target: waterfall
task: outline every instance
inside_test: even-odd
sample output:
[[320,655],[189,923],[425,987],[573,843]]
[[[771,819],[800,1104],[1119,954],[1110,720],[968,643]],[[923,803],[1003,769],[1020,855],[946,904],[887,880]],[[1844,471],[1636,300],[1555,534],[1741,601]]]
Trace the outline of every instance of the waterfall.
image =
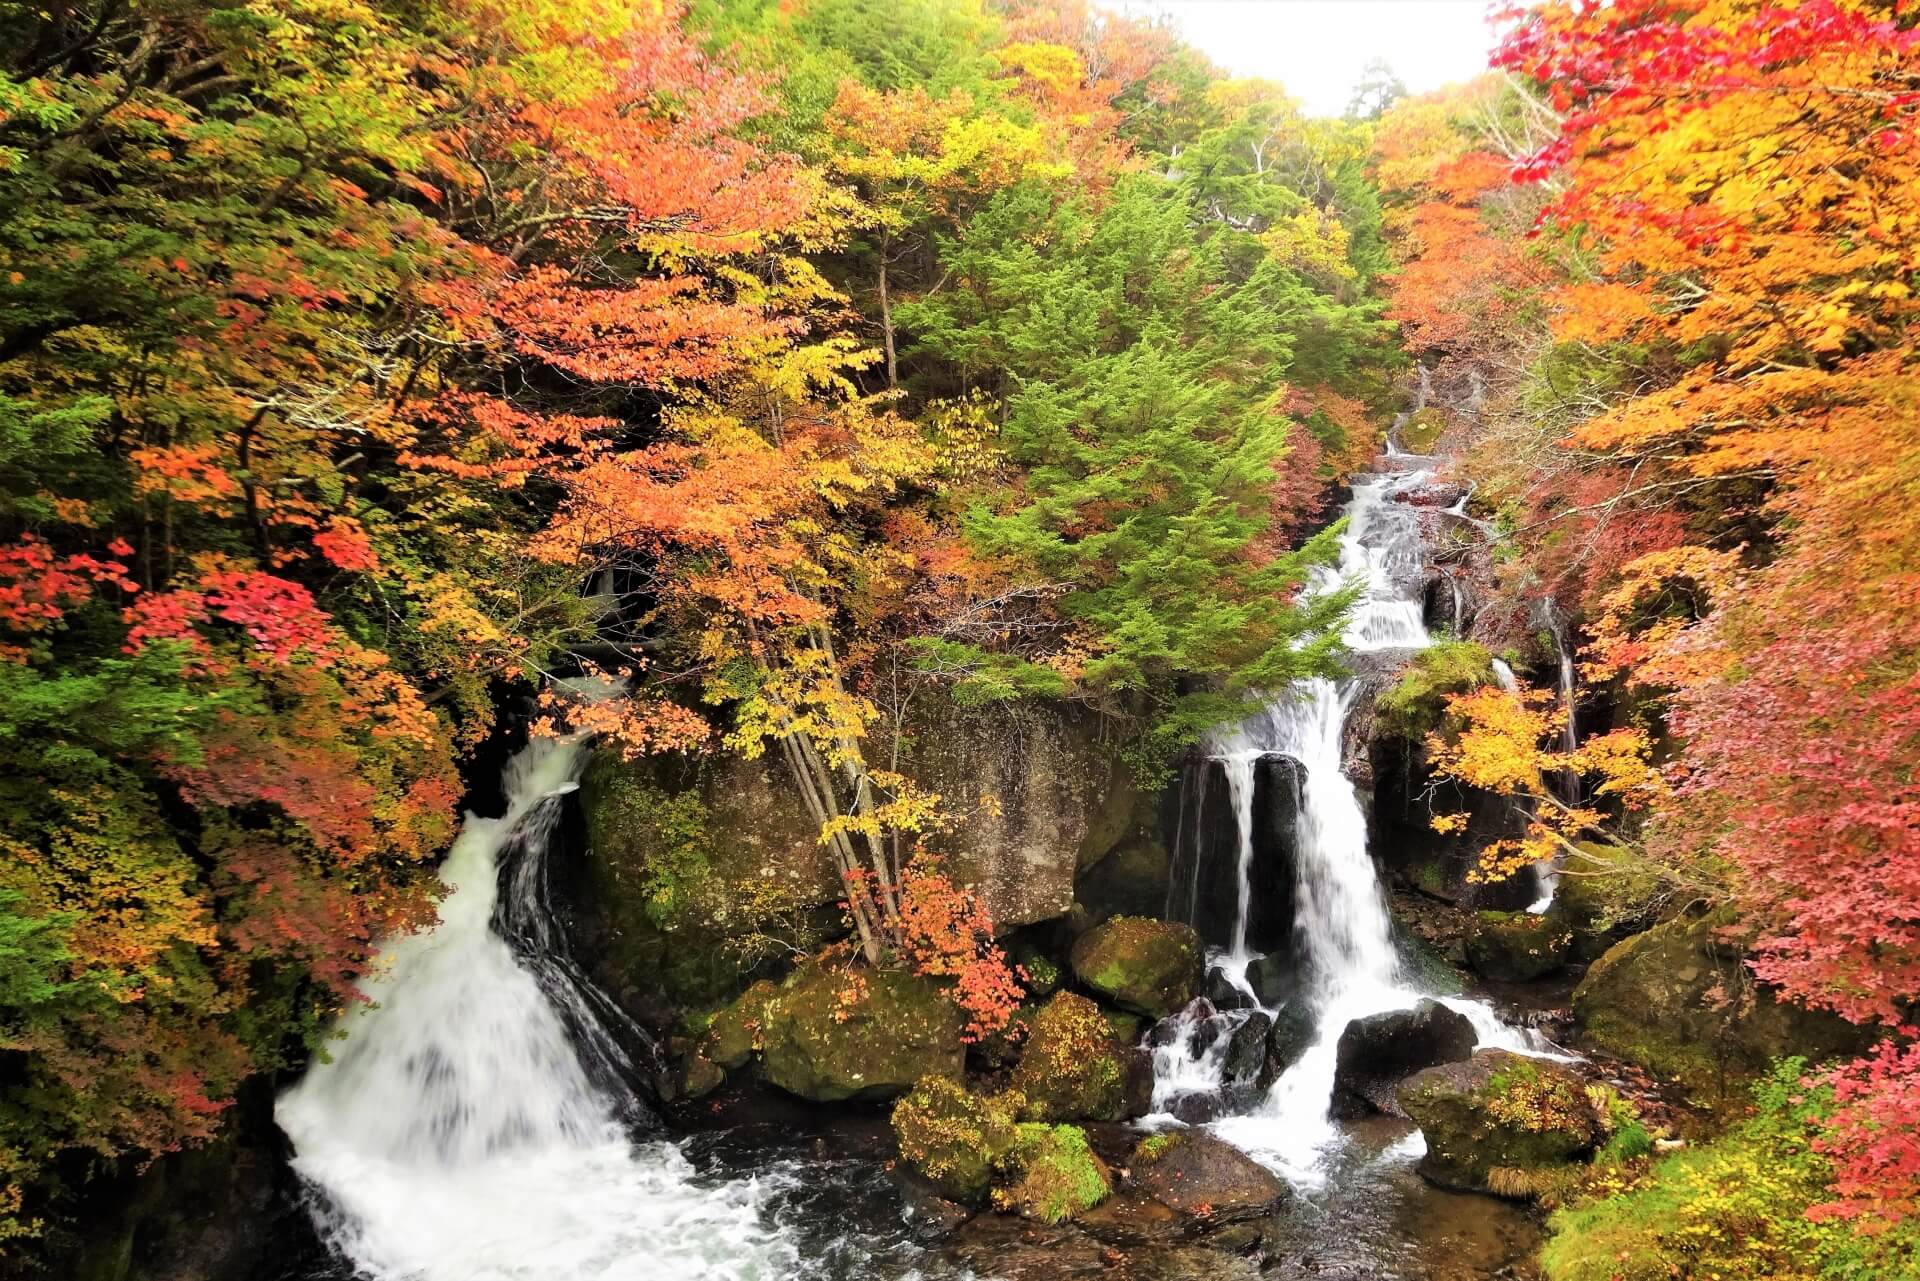
[[604,1003],[560,958],[544,898],[544,858],[582,763],[580,742],[535,739],[505,766],[506,816],[496,820],[469,815],[440,872],[448,890],[435,928],[389,941],[364,987],[369,1002],[343,1017],[330,1052],[278,1101],[276,1118],[296,1149],[292,1165],[312,1192],[315,1217],[329,1244],[372,1281],[640,1281],[657,1276],[712,1278],[778,1274],[789,1247],[763,1226],[753,1181],[701,1185],[677,1147],[635,1139],[646,1110],[624,1085],[629,1065],[603,1023]]
[[[1324,1155],[1340,1135],[1329,1115],[1338,1037],[1352,1018],[1413,1005],[1422,995],[1401,972],[1385,898],[1369,853],[1365,807],[1342,768],[1344,726],[1360,692],[1356,681],[1301,680],[1252,716],[1212,736],[1204,748],[1233,782],[1243,890],[1252,856],[1252,768],[1261,756],[1278,753],[1296,759],[1305,769],[1296,834],[1295,947],[1302,983],[1296,1001],[1306,1002],[1315,1030],[1312,1044],[1249,1111],[1214,1122],[1214,1130],[1304,1188],[1324,1179]],[[1418,510],[1394,498],[1431,480],[1431,470],[1378,473],[1355,480],[1337,567],[1317,572],[1306,592],[1320,595],[1354,583],[1360,592],[1343,636],[1353,653],[1417,650],[1431,643],[1420,609],[1425,552]],[[1155,1049],[1156,1106],[1165,1108],[1182,1092],[1218,1087],[1216,1055],[1190,1053],[1197,1028],[1181,1025]],[[1473,1022],[1482,1043],[1520,1050],[1536,1049],[1526,1034],[1507,1029],[1478,1001],[1448,1000]],[[1212,958],[1227,982],[1254,996],[1244,977],[1251,961],[1242,927],[1229,954]],[[1243,925],[1251,906],[1243,899],[1238,909]]]

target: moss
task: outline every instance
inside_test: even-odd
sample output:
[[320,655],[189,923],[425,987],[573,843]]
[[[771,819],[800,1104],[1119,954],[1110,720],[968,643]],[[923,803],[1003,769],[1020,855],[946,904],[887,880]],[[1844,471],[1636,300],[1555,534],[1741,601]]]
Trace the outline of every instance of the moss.
[[1073,1125],[1026,1124],[1018,1125],[1012,1159],[1020,1174],[1015,1182],[993,1193],[996,1206],[1048,1224],[1058,1224],[1100,1204],[1111,1192],[1111,1179],[1104,1165],[1091,1150],[1084,1131]]
[[647,781],[610,756],[596,760],[586,779],[585,810],[589,840],[607,877],[635,899],[651,923],[667,930],[705,923],[700,903],[712,892],[712,870],[708,861],[708,813],[697,792],[670,792]]
[[1427,1150],[1421,1161],[1421,1173],[1443,1186],[1482,1191],[1520,1188],[1520,1173],[1526,1173],[1541,1190],[1558,1186],[1561,1168],[1593,1151],[1605,1136],[1605,1126],[1579,1078],[1557,1065],[1495,1050],[1477,1052],[1470,1062],[1449,1064],[1420,1073],[1401,1086],[1398,1100],[1426,1136]]
[[1448,426],[1446,415],[1437,407],[1427,407],[1411,415],[1399,429],[1400,446],[1407,452],[1417,454],[1430,453]]
[[778,995],[779,989],[771,982],[763,980],[754,984],[732,1003],[705,1016],[706,1029],[700,1040],[701,1054],[725,1070],[733,1070],[745,1065],[760,1045],[768,1003]]
[[1110,1026],[1100,1007],[1086,997],[1064,992],[1054,995],[1031,1021],[1026,1048],[1015,1071],[1012,1084],[1027,1097],[1026,1119],[1041,1121],[1095,1120],[1120,1121],[1129,1115],[1124,1056],[1131,1050],[1114,1039]]
[[926,1075],[960,1077],[964,1064],[964,1015],[930,980],[895,971],[856,969],[848,971],[822,966],[795,975],[777,996],[766,1003],[761,1039],[768,1080],[792,1093],[816,1101],[893,1099]]
[[1593,842],[1580,842],[1565,863],[1564,873],[1557,884],[1549,915],[1563,924],[1572,934],[1575,958],[1592,962],[1615,942],[1652,924],[1671,894],[1671,886],[1659,872],[1624,848]]
[[1375,704],[1378,729],[1416,742],[1441,725],[1445,712],[1447,695],[1464,693],[1495,681],[1491,655],[1482,645],[1468,641],[1440,641],[1416,654],[1392,685],[1381,693]]
[[1080,981],[1124,1008],[1156,1019],[1165,1017],[1184,1007],[1200,991],[1203,969],[1203,951],[1198,936],[1190,927],[1141,917],[1120,916],[1112,919],[1084,933],[1072,948],[1071,965]]
[[1016,1093],[986,1098],[969,1091],[949,1077],[925,1077],[895,1104],[891,1118],[902,1157],[944,1197],[974,1205],[988,1195],[994,1176],[1013,1151],[1017,1136],[1014,1117],[1024,1102]]
[[1158,1160],[1167,1154],[1180,1141],[1178,1134],[1159,1133],[1144,1138],[1134,1148],[1132,1157],[1133,1163],[1140,1164]]
[[1549,915],[1524,912],[1483,911],[1478,914],[1475,930],[1466,941],[1467,961],[1478,975],[1500,981],[1527,981],[1560,968],[1572,954],[1573,935],[1562,922]]

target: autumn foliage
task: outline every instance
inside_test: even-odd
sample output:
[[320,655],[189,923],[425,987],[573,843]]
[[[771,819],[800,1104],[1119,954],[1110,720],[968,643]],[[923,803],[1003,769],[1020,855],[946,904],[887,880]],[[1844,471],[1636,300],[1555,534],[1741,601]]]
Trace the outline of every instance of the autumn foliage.
[[[1497,501],[1517,555],[1505,568],[1506,590],[1552,594],[1584,611],[1583,677],[1633,705],[1639,728],[1665,736],[1674,753],[1640,836],[1648,856],[1734,902],[1758,937],[1751,968],[1795,999],[1893,1030],[1886,1047],[1840,1072],[1829,1137],[1839,1212],[1872,1230],[1913,1211],[1912,996],[1920,987],[1920,849],[1911,763],[1920,747],[1920,634],[1915,633],[1917,423],[1914,273],[1920,259],[1920,42],[1911,5],[1853,0],[1552,3],[1510,9],[1510,32],[1494,61],[1513,76],[1490,110],[1455,112],[1447,129],[1410,115],[1379,172],[1405,172],[1405,150],[1491,149],[1511,161],[1515,183],[1540,194],[1537,225],[1519,234],[1489,214],[1470,231],[1503,236],[1551,273],[1536,314],[1515,318],[1482,361],[1506,396],[1467,462]],[[1416,256],[1396,304],[1419,342],[1418,310],[1447,263]],[[1451,746],[1462,770],[1503,742],[1524,770],[1528,735],[1483,721],[1477,743]],[[1454,199],[1444,165],[1427,165],[1413,189],[1443,207]]]

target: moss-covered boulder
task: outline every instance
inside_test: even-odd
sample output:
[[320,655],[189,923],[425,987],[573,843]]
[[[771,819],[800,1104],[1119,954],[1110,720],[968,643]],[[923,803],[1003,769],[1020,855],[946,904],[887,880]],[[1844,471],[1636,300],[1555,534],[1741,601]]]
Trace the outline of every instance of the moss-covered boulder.
[[1017,1137],[1016,1118],[1023,1101],[1016,1093],[989,1097],[970,1091],[952,1077],[925,1077],[895,1103],[891,1118],[901,1157],[943,1197],[968,1204],[980,1204],[987,1196],[998,1173],[1014,1149]]
[[1011,1180],[991,1193],[995,1207],[1046,1223],[1058,1224],[1098,1205],[1112,1193],[1112,1179],[1109,1170],[1090,1147],[1085,1132],[1075,1125],[1020,1124],[1007,1164],[1013,1172]]
[[1380,692],[1374,704],[1375,732],[1417,741],[1442,724],[1448,696],[1466,693],[1495,681],[1491,654],[1484,646],[1474,642],[1441,640],[1415,654],[1388,687]]
[[1466,940],[1467,963],[1479,976],[1496,981],[1522,982],[1537,978],[1562,968],[1572,956],[1573,934],[1560,920],[1548,913],[1485,911],[1478,913],[1473,930]]
[[1498,1050],[1481,1050],[1467,1060],[1427,1069],[1402,1083],[1398,1090],[1399,1106],[1421,1127],[1427,1149],[1419,1165],[1420,1174],[1442,1187],[1512,1196],[1530,1196],[1549,1186],[1567,1168],[1593,1152],[1608,1134],[1608,1120],[1579,1076],[1558,1064]]
[[763,1059],[768,1079],[785,1090],[812,1101],[879,1100],[894,1098],[925,1076],[960,1077],[964,1066],[964,1015],[942,990],[927,979],[900,972],[818,966],[796,974],[765,1006],[761,1034]]
[[1027,1044],[1012,1078],[1012,1087],[1026,1097],[1024,1116],[1031,1120],[1052,1122],[1076,1120],[1118,1121],[1145,1114],[1151,1103],[1151,1063],[1145,1051],[1116,1039],[1108,1019],[1098,1005],[1083,996],[1064,992],[1054,995],[1030,1021]]
[[1287,1195],[1287,1187],[1281,1180],[1235,1147],[1202,1132],[1188,1130],[1151,1135],[1137,1143],[1127,1167],[1132,1184],[1181,1214],[1223,1221],[1266,1214]]
[[1566,856],[1548,913],[1572,936],[1572,958],[1583,962],[1595,960],[1612,945],[1656,923],[1658,912],[1671,894],[1666,881],[1627,849],[1594,842],[1581,842]]
[[761,980],[752,985],[734,1001],[712,1013],[698,1047],[705,1058],[726,1071],[737,1070],[746,1064],[760,1044],[760,1035],[765,1023],[767,1004],[779,995],[780,989],[770,981]]
[[1683,1083],[1697,1102],[1713,1106],[1744,1103],[1746,1088],[1777,1057],[1796,1054],[1813,1061],[1861,1052],[1872,1034],[1832,1016],[1777,999],[1773,991],[1753,983],[1740,942],[1727,938],[1731,916],[1718,912],[1701,916],[1676,918],[1617,944],[1594,962],[1572,996],[1573,1015],[1586,1043]]
[[1086,932],[1074,943],[1070,966],[1081,983],[1120,1006],[1155,1019],[1163,1018],[1185,1007],[1201,991],[1204,974],[1204,950],[1196,932],[1189,926],[1139,917],[1116,917]]

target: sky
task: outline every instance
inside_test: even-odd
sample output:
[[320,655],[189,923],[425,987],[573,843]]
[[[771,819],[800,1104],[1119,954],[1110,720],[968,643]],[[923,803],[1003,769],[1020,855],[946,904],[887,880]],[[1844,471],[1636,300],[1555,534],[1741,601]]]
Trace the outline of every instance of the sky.
[[1337,115],[1344,111],[1367,62],[1383,58],[1413,93],[1468,79],[1484,69],[1492,38],[1485,19],[1487,0],[1124,0],[1116,6],[1129,14],[1169,16],[1187,40],[1232,74],[1277,80],[1313,114]]

